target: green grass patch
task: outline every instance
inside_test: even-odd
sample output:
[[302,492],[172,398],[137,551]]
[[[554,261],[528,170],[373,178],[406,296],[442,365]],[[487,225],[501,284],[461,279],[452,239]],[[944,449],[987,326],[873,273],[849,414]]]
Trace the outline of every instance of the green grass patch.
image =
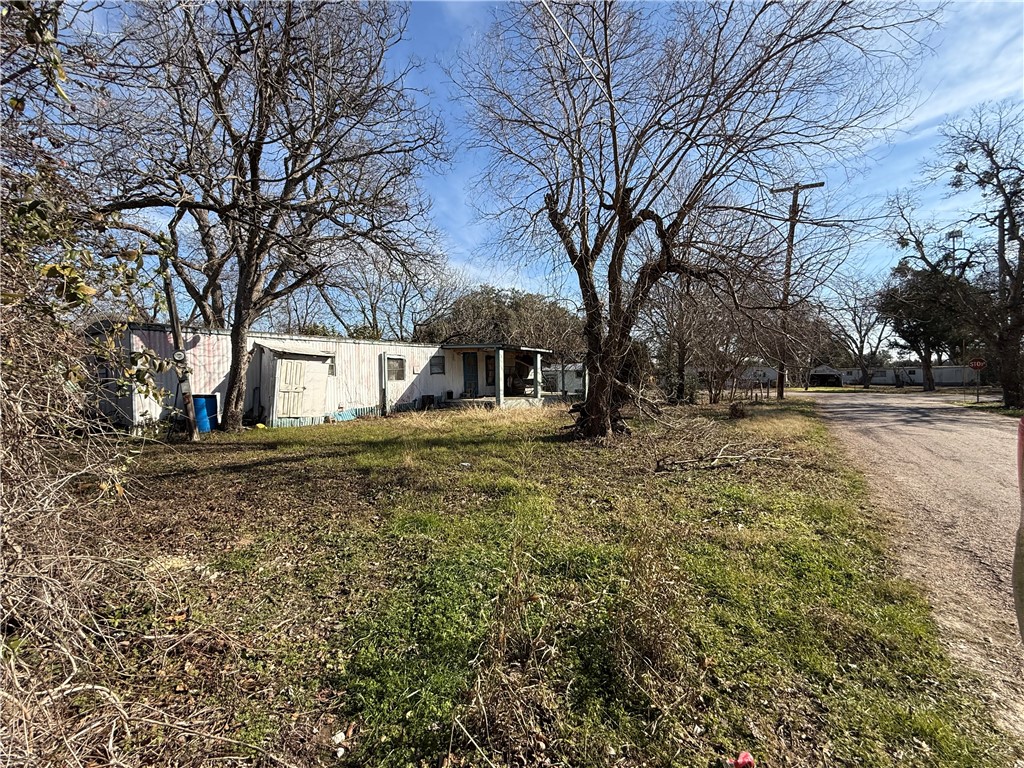
[[[234,665],[235,673],[218,683],[211,674],[195,701],[234,713],[236,737],[297,762],[386,766],[559,764],[700,766],[747,749],[764,765],[1007,765],[1015,748],[994,727],[968,679],[944,657],[927,605],[917,590],[895,574],[861,478],[851,471],[808,401],[758,406],[746,420],[717,419],[703,444],[687,444],[686,435],[704,433],[689,411],[674,412],[679,429],[643,423],[633,437],[603,445],[566,441],[560,412],[419,414],[312,428],[252,431],[241,437],[216,436],[195,449],[165,449],[147,457],[146,513],[130,522],[143,531],[162,530],[161,548],[199,564],[175,577],[195,625],[225,634],[236,651],[199,651],[187,662],[200,671]],[[670,452],[699,454],[725,445],[769,448],[776,461],[748,461],[728,468],[654,473],[655,460]],[[184,662],[164,669],[171,682],[185,672]]]
[[1024,417],[1024,409],[1020,408],[1012,408],[1004,407],[1001,402],[983,402],[981,403],[963,403],[964,407],[983,412],[996,414],[1010,417],[1018,419]]

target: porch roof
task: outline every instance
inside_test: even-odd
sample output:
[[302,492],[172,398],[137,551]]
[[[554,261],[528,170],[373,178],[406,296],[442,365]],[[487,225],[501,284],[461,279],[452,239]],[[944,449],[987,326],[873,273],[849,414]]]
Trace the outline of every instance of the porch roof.
[[501,349],[506,351],[551,354],[551,350],[539,348],[535,348],[506,344],[495,344],[478,343],[474,344],[441,344],[442,349],[471,351],[478,350],[488,350]]
[[322,358],[329,358],[334,356],[334,352],[320,350],[310,344],[296,341],[260,340],[254,344],[276,353],[281,354],[304,356]]

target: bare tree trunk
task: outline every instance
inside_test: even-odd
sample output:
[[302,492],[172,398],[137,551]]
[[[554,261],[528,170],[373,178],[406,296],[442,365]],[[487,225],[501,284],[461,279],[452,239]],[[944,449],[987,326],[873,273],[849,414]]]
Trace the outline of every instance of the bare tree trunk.
[[676,400],[681,403],[687,401],[686,360],[686,345],[681,338],[677,343],[676,368],[677,375],[676,396]]
[[861,365],[860,368],[862,376],[862,389],[868,389],[870,385],[871,372],[869,368],[865,365]]
[[241,309],[237,309],[235,319],[231,326],[231,359],[227,383],[227,392],[225,397],[223,427],[225,431],[236,432],[241,431],[245,399],[246,375],[251,354],[248,348],[248,338],[250,322]]
[[614,376],[606,365],[589,368],[589,386],[585,402],[577,424],[577,429],[583,436],[592,438],[605,437],[612,434],[614,426]]
[[1024,379],[1021,368],[1021,343],[1024,335],[1020,329],[1013,328],[1000,331],[997,336],[997,349],[1001,387],[1003,392],[1003,406],[1009,408],[1018,408],[1024,405],[1024,393],[1022,389],[1024,385]]
[[934,374],[932,368],[932,352],[930,348],[925,346],[922,351],[922,356],[923,390],[926,392],[935,391],[935,387]]

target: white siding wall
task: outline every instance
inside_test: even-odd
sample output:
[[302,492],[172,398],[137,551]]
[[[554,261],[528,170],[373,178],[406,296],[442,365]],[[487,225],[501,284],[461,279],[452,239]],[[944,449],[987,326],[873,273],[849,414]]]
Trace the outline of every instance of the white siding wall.
[[[870,383],[874,385],[896,385],[898,378],[908,385],[923,385],[923,368],[917,365],[897,368],[879,368],[871,369],[871,376]],[[955,386],[964,384],[966,374],[966,385],[975,385],[978,380],[978,373],[966,366],[933,366],[933,375],[937,386]],[[843,369],[842,373],[843,383],[849,385],[858,385],[862,384],[860,369]]]
[[584,390],[583,368],[581,364],[567,364],[564,371],[565,375],[563,380],[561,367],[557,365],[543,369],[544,390],[556,393],[567,392],[571,394],[582,394]]
[[938,366],[933,368],[933,373],[936,385],[956,386],[965,384],[972,385],[977,383],[979,374],[978,372],[966,366]]
[[[193,393],[197,395],[218,395],[218,419],[222,416],[221,412],[226,394],[227,374],[230,364],[230,337],[227,332],[205,331],[185,331],[183,335],[188,365],[191,371],[190,380]],[[138,425],[164,417],[169,407],[181,408],[182,403],[180,394],[176,392],[177,376],[174,370],[169,370],[155,377],[157,386],[167,392],[167,397],[159,400],[144,393],[136,392],[133,398],[134,414],[134,424]],[[174,349],[170,331],[152,327],[129,329],[131,351],[140,351],[147,348],[153,350],[159,358],[170,359]]]
[[[424,395],[433,395],[436,401],[442,400],[450,389],[457,398],[462,389],[462,373],[461,358],[434,346],[391,343],[336,340],[334,344],[337,363],[336,375],[328,380],[328,406],[340,412],[381,405],[381,355],[403,359],[405,363],[405,380],[387,382],[389,409],[411,405]],[[429,361],[432,356],[445,356],[445,374],[430,374]]]

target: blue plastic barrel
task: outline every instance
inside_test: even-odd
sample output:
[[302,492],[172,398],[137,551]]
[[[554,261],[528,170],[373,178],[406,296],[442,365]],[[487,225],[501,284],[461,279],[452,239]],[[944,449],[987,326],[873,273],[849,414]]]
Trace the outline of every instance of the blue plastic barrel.
[[217,411],[217,404],[216,395],[193,395],[197,426],[199,431],[203,433],[207,433],[218,426]]

